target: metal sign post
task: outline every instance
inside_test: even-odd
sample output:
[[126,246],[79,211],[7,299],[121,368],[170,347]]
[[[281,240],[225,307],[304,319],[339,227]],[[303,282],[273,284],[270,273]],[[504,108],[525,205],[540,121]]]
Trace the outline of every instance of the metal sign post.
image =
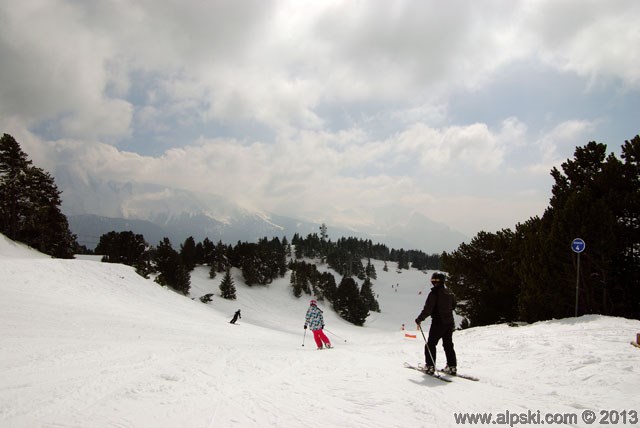
[[576,290],[575,313],[575,317],[579,316],[578,315],[579,290],[580,261],[580,253],[583,252],[586,246],[585,242],[581,238],[577,238],[572,241],[571,246],[572,250],[577,254],[577,263],[576,286]]

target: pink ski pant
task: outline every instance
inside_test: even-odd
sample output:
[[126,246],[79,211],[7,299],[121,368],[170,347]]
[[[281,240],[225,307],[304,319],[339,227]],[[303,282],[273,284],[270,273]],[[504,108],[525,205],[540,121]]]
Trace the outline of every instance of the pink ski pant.
[[331,345],[330,344],[330,342],[328,338],[324,333],[322,329],[318,329],[320,330],[313,330],[314,339],[317,345],[317,347],[322,347],[323,343]]

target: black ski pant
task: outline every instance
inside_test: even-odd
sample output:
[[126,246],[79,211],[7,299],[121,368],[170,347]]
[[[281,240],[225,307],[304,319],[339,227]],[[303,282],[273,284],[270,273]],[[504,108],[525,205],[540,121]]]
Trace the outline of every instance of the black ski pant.
[[429,333],[427,343],[425,346],[425,358],[427,366],[435,366],[436,356],[436,347],[441,338],[442,340],[448,366],[457,366],[457,360],[452,339],[452,335],[454,330],[453,326],[437,324],[432,323]]

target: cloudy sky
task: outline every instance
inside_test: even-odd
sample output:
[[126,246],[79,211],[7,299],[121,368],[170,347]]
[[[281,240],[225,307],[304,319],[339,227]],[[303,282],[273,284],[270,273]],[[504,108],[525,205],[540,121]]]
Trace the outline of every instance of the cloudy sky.
[[72,164],[83,173],[105,179],[144,181],[232,197],[242,204],[307,220],[356,226],[400,219],[416,211],[471,236],[481,230],[496,231],[540,214],[548,204],[552,182],[549,170],[572,156],[575,147],[593,140],[607,144],[613,152],[640,131],[640,1],[634,0],[447,1],[431,0],[410,1],[122,0],[3,0],[0,7],[0,131],[12,134],[37,165],[53,172],[59,164]]

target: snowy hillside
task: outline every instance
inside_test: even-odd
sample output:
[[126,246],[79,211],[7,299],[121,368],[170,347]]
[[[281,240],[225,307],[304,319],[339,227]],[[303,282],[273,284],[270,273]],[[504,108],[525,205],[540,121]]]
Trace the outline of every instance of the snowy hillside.
[[[97,428],[110,427],[162,428],[259,427],[297,428],[302,427],[453,427],[457,413],[491,412],[495,419],[499,413],[558,413],[577,416],[578,426],[599,426],[600,411],[615,410],[630,423],[638,408],[637,388],[640,383],[640,350],[628,344],[640,330],[640,321],[594,316],[545,322],[523,327],[493,326],[456,332],[454,336],[460,371],[479,376],[479,383],[456,378],[448,384],[403,367],[403,362],[421,363],[424,343],[420,335],[408,339],[400,329],[402,322],[415,334],[413,321],[425,301],[428,275],[417,271],[383,272],[381,263],[376,265],[378,279],[374,285],[383,313],[371,315],[364,327],[355,327],[339,319],[327,305],[322,305],[335,350],[317,351],[310,334],[304,335],[303,325],[308,298],[296,299],[291,295],[288,276],[267,287],[246,288],[236,274],[237,301],[225,301],[217,296],[208,305],[177,294],[138,276],[131,268],[85,260],[53,260],[0,237],[0,426],[10,428],[67,427]],[[192,276],[192,298],[216,291],[221,278],[209,280],[205,269],[197,269]],[[594,425],[585,424],[581,417],[586,408],[595,411],[598,419]],[[239,326],[227,323],[237,308],[243,311]],[[444,366],[442,350],[439,346],[438,366]]]

